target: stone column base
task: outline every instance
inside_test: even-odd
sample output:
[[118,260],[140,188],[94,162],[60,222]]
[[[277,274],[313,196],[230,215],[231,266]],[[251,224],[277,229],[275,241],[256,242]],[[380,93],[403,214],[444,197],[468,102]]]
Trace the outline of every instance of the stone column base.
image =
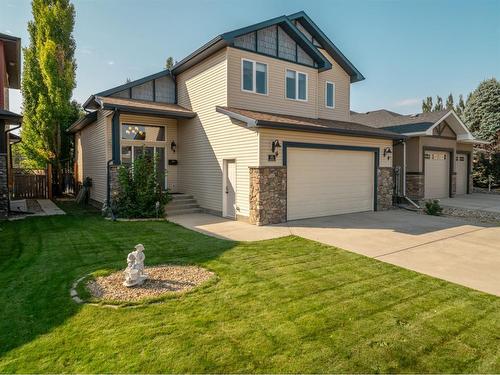
[[285,166],[274,166],[270,167],[249,167],[250,181],[250,210],[249,221],[251,224],[262,225],[283,223],[286,222],[287,216],[286,207],[287,209],[287,193],[286,189],[287,183],[287,170]]
[[377,210],[387,210],[393,207],[393,200],[394,182],[393,184],[394,176],[394,172],[392,167],[380,167],[378,171],[377,182],[378,183],[377,190]]
[[0,154],[0,220],[7,219],[9,211],[9,199],[8,178],[8,165],[7,154]]
[[423,174],[406,174],[406,192],[408,197],[413,200],[420,200],[424,199],[425,177]]

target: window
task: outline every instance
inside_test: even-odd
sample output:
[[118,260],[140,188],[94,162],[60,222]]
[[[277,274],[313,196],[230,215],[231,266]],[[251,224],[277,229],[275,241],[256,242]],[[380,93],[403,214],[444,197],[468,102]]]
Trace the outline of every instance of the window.
[[295,100],[307,101],[307,74],[290,70],[286,70],[286,98],[290,99]]
[[[140,154],[151,160],[157,155],[158,159],[157,169],[165,171],[166,164],[165,135],[166,130],[164,126],[159,126],[132,124],[121,124],[121,162],[125,165],[131,165]],[[167,177],[165,172],[165,177],[159,181],[161,187],[165,190]]]
[[326,82],[325,91],[325,106],[328,108],[335,108],[335,86],[333,82],[328,81]]
[[242,90],[254,93],[262,94],[267,95],[267,64],[257,62],[249,60],[242,59]]
[[140,125],[130,124],[122,124],[121,139],[126,140],[156,141],[165,141],[165,127],[155,126]]

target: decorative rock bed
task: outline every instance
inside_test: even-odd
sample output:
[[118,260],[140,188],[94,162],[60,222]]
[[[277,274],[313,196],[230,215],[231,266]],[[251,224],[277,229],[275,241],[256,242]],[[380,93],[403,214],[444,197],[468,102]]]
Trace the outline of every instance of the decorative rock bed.
[[123,285],[124,275],[122,270],[106,276],[99,276],[93,279],[86,284],[87,289],[93,298],[105,301],[126,302],[135,302],[149,298],[156,298],[168,293],[180,293],[189,291],[202,284],[214,277],[214,273],[200,267],[195,266],[165,265],[164,266],[148,267],[145,270],[149,278],[143,284],[132,287],[127,287]]

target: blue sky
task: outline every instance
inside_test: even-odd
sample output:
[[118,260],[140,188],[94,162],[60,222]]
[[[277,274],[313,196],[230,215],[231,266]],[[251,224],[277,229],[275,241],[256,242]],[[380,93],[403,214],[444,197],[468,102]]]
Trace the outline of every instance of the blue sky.
[[[90,94],[124,83],[127,78],[135,79],[162,70],[167,55],[179,60],[218,34],[280,15],[304,10],[365,76],[366,80],[352,85],[351,98],[351,109],[361,111],[385,108],[403,113],[419,112],[422,98],[428,95],[468,94],[481,80],[493,77],[500,78],[500,0],[400,0],[324,1],[300,0],[255,0],[247,1],[225,0],[173,1],[161,0],[74,0],[77,15],[74,35],[77,43],[77,86],[73,97],[82,103]],[[24,47],[28,42],[26,27],[31,15],[30,0],[0,0],[0,32],[20,36]],[[20,111],[20,92],[11,91],[11,110]]]

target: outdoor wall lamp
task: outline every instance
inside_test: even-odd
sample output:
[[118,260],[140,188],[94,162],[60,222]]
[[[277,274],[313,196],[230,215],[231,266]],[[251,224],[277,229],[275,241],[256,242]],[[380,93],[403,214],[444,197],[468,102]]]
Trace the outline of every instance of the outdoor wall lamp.
[[170,145],[171,150],[175,153],[176,152],[176,148],[177,146],[175,142],[176,141],[172,141]]
[[383,152],[383,156],[386,157],[386,155],[388,160],[389,160],[391,156],[392,152],[392,151],[391,147],[385,147]]
[[282,147],[277,139],[272,142],[272,151],[277,157],[279,153],[279,149]]

